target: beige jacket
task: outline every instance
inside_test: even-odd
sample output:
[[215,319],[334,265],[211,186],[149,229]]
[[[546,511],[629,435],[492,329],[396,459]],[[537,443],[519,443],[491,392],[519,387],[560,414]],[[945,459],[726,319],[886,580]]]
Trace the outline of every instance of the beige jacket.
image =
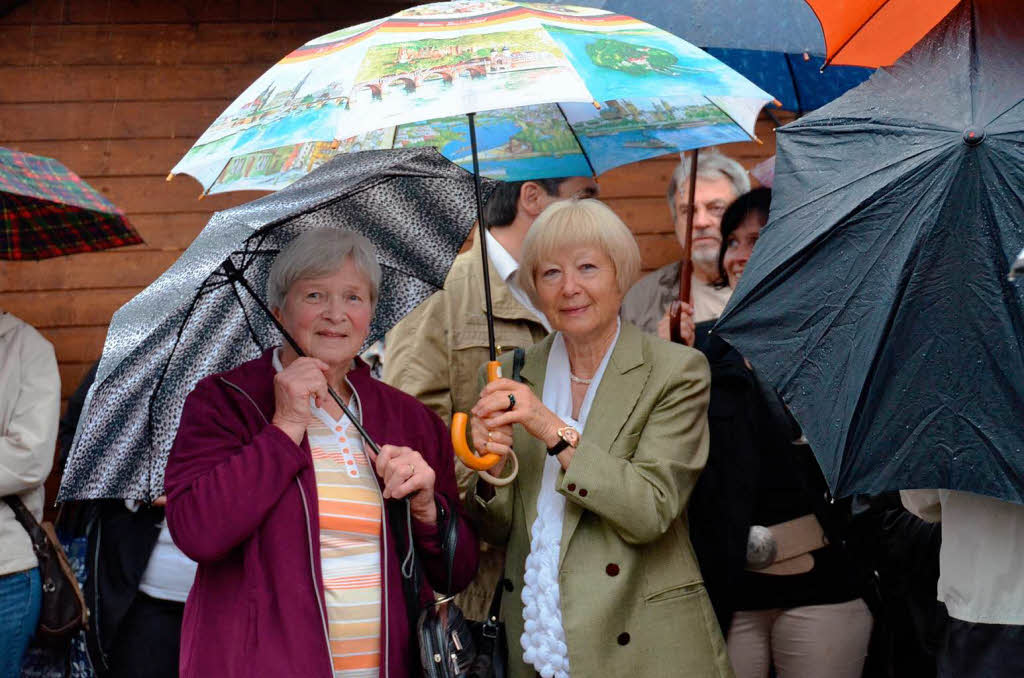
[[[672,301],[678,298],[681,265],[678,261],[662,267],[641,278],[629,291],[624,299],[621,314],[622,318],[648,333],[656,334],[658,324]],[[717,288],[704,282],[693,276],[691,286],[691,295],[695,313],[695,322],[701,322],[719,317],[724,309],[732,293],[732,289],[728,287]]]
[[[33,328],[11,314],[3,313],[0,317],[0,497],[16,493],[38,520],[42,518],[44,495],[43,485],[53,465],[60,404],[60,382],[53,346]],[[5,502],[0,501],[0,576],[33,568],[37,563],[28,535]]]
[[[723,678],[733,676],[725,646],[690,543],[686,510],[689,496],[707,459],[709,440],[707,417],[710,377],[707,361],[699,351],[665,342],[624,323],[596,395],[575,456],[556,481],[556,488],[566,499],[559,566],[561,607],[572,676],[671,676],[683,678]],[[467,503],[480,522],[482,538],[507,545],[506,575],[513,587],[503,595],[501,612],[507,628],[511,677],[532,678],[535,670],[523,662],[520,640],[523,630],[521,591],[546,454],[545,445],[516,426],[514,444],[521,470],[513,485],[497,489],[492,500],[480,501],[472,487]],[[543,393],[550,338],[529,349],[522,375],[536,394]],[[507,369],[510,355],[501,360]]]
[[[470,250],[457,256],[446,280],[444,290],[436,292],[396,325],[387,335],[383,381],[415,397],[439,415],[448,426],[454,411],[468,412],[479,399],[478,372],[489,359],[480,245],[478,237]],[[508,352],[517,347],[527,348],[545,337],[547,332],[531,312],[518,302],[491,266],[490,273],[496,340],[500,352]],[[475,473],[457,462],[456,474],[462,490]]]

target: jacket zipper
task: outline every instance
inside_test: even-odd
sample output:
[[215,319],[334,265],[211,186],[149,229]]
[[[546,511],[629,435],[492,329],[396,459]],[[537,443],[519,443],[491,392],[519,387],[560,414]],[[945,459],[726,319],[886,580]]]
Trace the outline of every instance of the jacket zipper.
[[[381,502],[382,534],[382,562],[383,578],[382,605],[384,621],[383,629],[384,645],[383,661],[385,678],[389,678],[389,627],[388,568],[387,556],[388,552],[388,534],[389,530],[386,517],[387,513],[384,507],[384,498],[379,485],[374,477],[374,485],[377,489]],[[346,376],[345,381],[351,391],[356,402],[359,422],[363,424],[363,411],[358,393]],[[370,463],[371,472],[375,473],[374,465]],[[363,445],[369,445],[365,440]]]
[[[310,557],[310,565],[311,579],[324,633],[330,677],[334,675],[333,658],[331,653],[328,626],[320,595],[320,588],[316,579],[315,562],[315,555],[310,516],[309,505],[304,489],[297,475],[295,481],[300,492],[304,510]],[[247,398],[261,416],[266,424],[271,424],[252,398],[245,390],[221,377],[221,381],[235,389]]]
[[299,488],[304,508],[308,541],[310,553],[311,579],[322,623],[328,656],[330,671],[330,675],[334,676],[333,658],[331,654],[328,625],[325,613],[317,584],[315,569],[315,556],[308,501],[304,490],[298,477],[294,478]]
[[[102,646],[100,618],[100,591],[99,582],[94,583],[94,603],[93,607],[94,611],[92,621],[94,625],[98,659],[102,665],[104,671],[109,670],[109,663]],[[102,522],[97,516],[96,520],[97,524],[96,541],[94,554],[93,573],[99,573],[99,562],[100,550],[102,546]],[[89,659],[90,665],[92,665],[91,653],[85,653]]]

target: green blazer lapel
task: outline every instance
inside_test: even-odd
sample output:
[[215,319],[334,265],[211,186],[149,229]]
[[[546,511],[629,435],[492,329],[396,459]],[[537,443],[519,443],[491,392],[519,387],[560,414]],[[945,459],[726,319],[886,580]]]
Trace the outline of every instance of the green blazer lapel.
[[[618,340],[591,407],[581,439],[594,444],[605,450],[610,449],[636,406],[649,378],[651,367],[645,354],[644,339],[642,332],[631,324],[623,322]],[[566,501],[559,561],[564,559],[570,541],[583,514],[583,508],[571,501]]]
[[[527,534],[531,534],[532,526],[537,516],[537,500],[543,476],[543,470],[547,455],[543,443],[532,436],[521,427],[517,427],[516,442],[521,444],[514,449],[520,456],[520,471],[518,482],[524,506]],[[546,373],[546,369],[554,334],[550,334],[542,341],[527,349],[526,360],[521,373],[524,382],[531,387],[538,398],[542,398]],[[531,460],[524,465],[523,459]]]

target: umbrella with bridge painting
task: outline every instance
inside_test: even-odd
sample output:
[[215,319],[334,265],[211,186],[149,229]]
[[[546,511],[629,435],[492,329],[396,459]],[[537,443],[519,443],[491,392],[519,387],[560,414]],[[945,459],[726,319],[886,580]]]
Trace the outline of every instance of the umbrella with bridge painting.
[[[195,176],[208,192],[282,188],[340,152],[430,146],[476,175],[510,181],[595,174],[649,157],[751,138],[759,110],[773,98],[724,64],[680,38],[631,17],[597,9],[502,0],[458,0],[412,7],[395,15],[325,35],[295,50],[256,81],[214,122],[172,172]],[[491,368],[497,365],[485,237],[480,237]],[[464,436],[453,434],[456,451],[467,466],[483,471],[499,460],[492,454],[478,460],[465,444]],[[486,227],[478,191],[478,224],[482,236]],[[464,429],[464,414],[453,416],[453,431]]]

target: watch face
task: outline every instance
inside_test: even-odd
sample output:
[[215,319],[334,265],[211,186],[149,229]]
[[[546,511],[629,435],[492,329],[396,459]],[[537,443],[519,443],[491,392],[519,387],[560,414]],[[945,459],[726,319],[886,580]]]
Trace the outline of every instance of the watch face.
[[575,447],[578,445],[579,437],[579,433],[575,429],[567,427],[560,432],[560,437],[567,442],[570,446]]

